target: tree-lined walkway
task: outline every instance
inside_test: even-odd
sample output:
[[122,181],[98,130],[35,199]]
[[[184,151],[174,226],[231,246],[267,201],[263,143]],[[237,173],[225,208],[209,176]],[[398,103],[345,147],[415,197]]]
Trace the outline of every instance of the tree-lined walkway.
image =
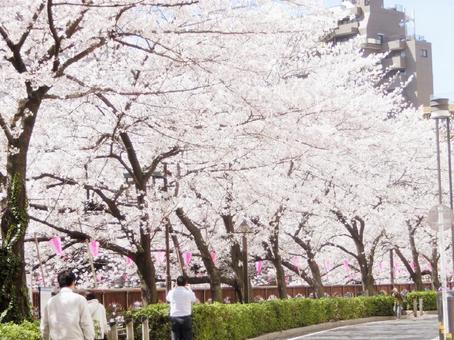
[[372,340],[431,340],[437,338],[437,321],[435,315],[430,315],[420,319],[414,319],[396,320],[375,322],[363,324],[342,327],[288,339],[289,340],[366,340],[364,339]]

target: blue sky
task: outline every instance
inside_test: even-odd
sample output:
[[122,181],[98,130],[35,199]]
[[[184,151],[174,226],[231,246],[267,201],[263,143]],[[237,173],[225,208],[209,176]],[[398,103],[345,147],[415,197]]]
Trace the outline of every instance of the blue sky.
[[[423,36],[432,43],[433,57],[434,85],[434,91],[435,95],[450,98],[450,102],[454,102],[454,0],[385,0],[385,7],[394,7],[395,4],[402,5],[409,14],[415,11],[416,23],[416,34]],[[329,6],[339,4],[341,0],[324,0]]]

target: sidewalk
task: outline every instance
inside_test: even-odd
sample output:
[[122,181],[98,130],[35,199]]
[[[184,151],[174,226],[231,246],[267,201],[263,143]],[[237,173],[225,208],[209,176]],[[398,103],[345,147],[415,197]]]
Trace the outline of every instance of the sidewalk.
[[[321,332],[333,329],[335,328],[351,326],[369,323],[395,320],[395,317],[371,317],[369,318],[355,319],[324,323],[320,324],[286,330],[284,331],[266,334],[249,340],[285,340],[294,338],[298,338],[309,334]],[[408,314],[402,317],[403,321],[405,319],[409,320],[412,319],[416,320],[420,319],[421,320],[428,318],[433,318],[433,313],[429,312],[425,312],[424,316],[415,318],[413,314],[409,315]]]

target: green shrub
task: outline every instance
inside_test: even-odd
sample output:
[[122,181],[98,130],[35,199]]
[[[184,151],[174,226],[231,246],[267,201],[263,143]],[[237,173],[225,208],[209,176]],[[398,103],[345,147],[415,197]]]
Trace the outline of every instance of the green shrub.
[[436,292],[434,291],[420,291],[416,292],[411,292],[406,295],[406,300],[408,308],[411,309],[413,308],[413,300],[416,299],[422,298],[423,300],[423,309],[427,311],[430,310],[437,310],[436,297]]
[[[392,315],[393,298],[388,296],[376,296],[374,297],[340,298],[333,298],[311,299],[299,298],[284,300],[278,300],[247,304],[205,304],[195,305],[193,309],[193,320],[194,340],[241,340],[272,332],[326,322],[375,316],[388,316]],[[136,322],[136,329],[143,318],[148,318],[150,327],[150,338],[158,340],[170,338],[169,311],[167,305],[150,305],[138,311],[129,312],[128,316],[133,318]],[[141,331],[136,332],[136,338],[140,339]]]
[[37,323],[25,322],[19,325],[17,325],[12,323],[0,324],[0,340],[20,340],[24,339],[29,340],[40,340],[41,338],[39,328]]

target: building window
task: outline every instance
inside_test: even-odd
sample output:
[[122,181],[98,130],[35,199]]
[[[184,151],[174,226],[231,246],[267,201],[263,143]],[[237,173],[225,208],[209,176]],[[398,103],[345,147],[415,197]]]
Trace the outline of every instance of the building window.
[[379,33],[378,35],[377,33],[377,38],[380,44],[383,44],[384,42],[384,34]]
[[426,49],[421,49],[421,57],[427,58],[428,56],[428,50]]

